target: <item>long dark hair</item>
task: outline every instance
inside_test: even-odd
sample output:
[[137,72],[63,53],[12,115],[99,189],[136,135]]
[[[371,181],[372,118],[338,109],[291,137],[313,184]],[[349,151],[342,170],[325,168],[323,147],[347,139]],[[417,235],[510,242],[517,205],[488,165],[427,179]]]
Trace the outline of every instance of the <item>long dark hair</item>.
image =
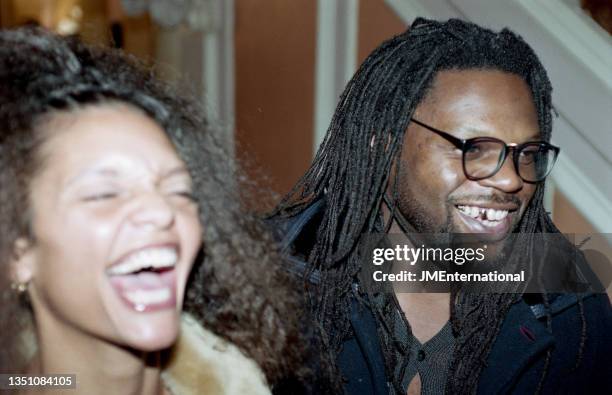
[[[550,141],[552,125],[551,85],[543,66],[534,52],[519,36],[506,29],[498,33],[458,19],[440,22],[418,18],[407,31],[383,43],[368,56],[344,90],[325,138],[309,170],[283,199],[273,214],[285,217],[295,216],[324,196],[326,205],[317,233],[315,244],[308,257],[310,270],[321,271],[321,283],[316,287],[309,287],[311,308],[321,329],[321,338],[329,352],[329,359],[336,360],[343,341],[350,332],[348,295],[360,269],[356,248],[362,234],[383,231],[381,203],[389,182],[390,168],[398,157],[405,142],[405,132],[415,109],[428,92],[437,73],[442,70],[488,69],[499,70],[520,76],[529,85],[537,112],[541,139]],[[474,392],[492,344],[510,307],[521,296],[513,293],[479,295],[460,292],[451,296],[451,324],[457,337],[446,388],[448,393],[469,393]],[[520,233],[559,232],[543,207],[544,183],[540,183],[517,229]],[[540,385],[544,382],[550,359],[549,352]],[[373,306],[377,315],[387,314]],[[580,347],[582,353],[585,332],[583,324],[583,340]]]
[[76,111],[81,107],[117,102],[127,104],[143,111],[160,125],[189,169],[194,183],[194,194],[199,206],[204,240],[203,249],[193,269],[186,297],[185,308],[211,330],[235,344],[260,365],[271,383],[288,374],[298,371],[302,353],[297,322],[300,306],[272,248],[272,241],[257,220],[245,212],[238,177],[239,171],[227,151],[221,129],[209,122],[196,102],[180,95],[169,86],[160,82],[151,71],[132,58],[120,52],[100,47],[87,46],[73,38],[64,38],[36,27],[0,31],[0,253],[2,302],[0,306],[0,369],[13,373],[25,364],[24,356],[17,340],[24,329],[16,318],[28,313],[16,293],[9,289],[8,263],[13,255],[15,239],[30,236],[28,209],[29,182],[44,163],[38,152],[45,139],[39,127],[55,112]]

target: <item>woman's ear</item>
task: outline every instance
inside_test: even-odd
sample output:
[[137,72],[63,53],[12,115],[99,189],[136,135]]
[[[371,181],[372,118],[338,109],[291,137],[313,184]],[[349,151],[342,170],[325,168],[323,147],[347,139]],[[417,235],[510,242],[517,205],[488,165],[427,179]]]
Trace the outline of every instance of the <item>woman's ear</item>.
[[11,279],[14,284],[27,284],[32,280],[35,269],[35,256],[33,247],[30,241],[23,237],[15,240],[13,251],[13,257],[10,263]]

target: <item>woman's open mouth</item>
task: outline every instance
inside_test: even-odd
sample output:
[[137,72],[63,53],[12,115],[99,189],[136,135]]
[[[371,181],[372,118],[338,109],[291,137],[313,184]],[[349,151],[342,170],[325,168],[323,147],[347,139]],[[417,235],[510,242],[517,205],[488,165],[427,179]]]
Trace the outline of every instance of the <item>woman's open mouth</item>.
[[176,277],[175,268],[178,261],[178,249],[172,246],[142,248],[126,256],[108,268],[106,272],[109,277],[111,285],[123,302],[129,307],[138,312],[149,312],[176,307]]

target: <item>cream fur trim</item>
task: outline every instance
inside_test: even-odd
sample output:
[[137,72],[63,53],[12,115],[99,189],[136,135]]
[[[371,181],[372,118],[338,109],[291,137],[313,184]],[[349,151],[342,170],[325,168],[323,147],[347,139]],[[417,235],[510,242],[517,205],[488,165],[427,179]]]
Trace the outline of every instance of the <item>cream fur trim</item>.
[[190,316],[183,315],[181,326],[181,334],[172,352],[169,363],[163,373],[163,378],[170,391],[176,395],[204,394],[209,395],[236,395],[240,394],[265,395],[271,394],[263,373],[257,364],[252,360],[244,355],[237,347],[204,328]]

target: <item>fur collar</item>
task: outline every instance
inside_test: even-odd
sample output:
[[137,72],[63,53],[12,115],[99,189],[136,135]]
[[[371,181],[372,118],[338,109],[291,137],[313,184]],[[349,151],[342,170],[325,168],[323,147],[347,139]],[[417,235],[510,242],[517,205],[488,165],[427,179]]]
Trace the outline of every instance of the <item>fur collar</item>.
[[204,328],[191,317],[184,315],[181,324],[181,334],[171,354],[169,362],[164,370],[163,377],[165,384],[172,394],[179,395],[203,394],[212,395],[235,395],[240,394],[267,395],[271,393],[263,373],[256,363],[240,351],[237,347]]

